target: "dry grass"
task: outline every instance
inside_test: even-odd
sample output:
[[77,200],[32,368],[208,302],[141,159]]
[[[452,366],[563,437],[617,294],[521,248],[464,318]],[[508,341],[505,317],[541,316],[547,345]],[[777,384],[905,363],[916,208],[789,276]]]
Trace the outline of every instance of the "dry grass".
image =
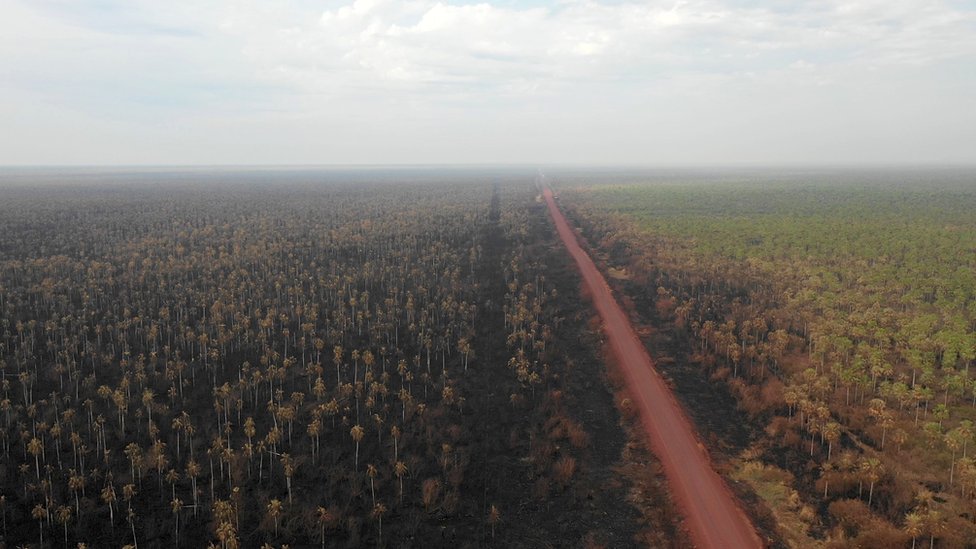
[[787,471],[755,461],[746,460],[731,474],[734,479],[748,484],[752,489],[766,504],[774,516],[778,534],[790,547],[803,548],[822,547],[823,543],[809,536],[810,525],[816,516],[813,509],[802,503],[796,490],[792,488],[793,476]]

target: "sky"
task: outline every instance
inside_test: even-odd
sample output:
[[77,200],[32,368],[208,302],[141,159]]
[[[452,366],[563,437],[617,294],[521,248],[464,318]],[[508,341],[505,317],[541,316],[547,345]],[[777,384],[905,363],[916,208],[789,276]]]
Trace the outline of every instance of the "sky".
[[480,2],[433,0],[0,0],[0,165],[485,164],[713,165],[736,164],[976,164],[976,1],[868,0],[738,0],[734,1],[498,0]]

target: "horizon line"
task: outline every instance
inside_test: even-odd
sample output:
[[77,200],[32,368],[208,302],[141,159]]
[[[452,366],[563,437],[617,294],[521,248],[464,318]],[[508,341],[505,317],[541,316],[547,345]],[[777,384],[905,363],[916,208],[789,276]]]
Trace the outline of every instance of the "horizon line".
[[212,163],[151,163],[87,164],[0,164],[0,170],[68,170],[72,169],[87,170],[110,169],[183,169],[187,170],[210,169],[246,169],[250,170],[273,169],[409,169],[436,168],[459,169],[471,168],[592,169],[743,169],[784,168],[816,169],[895,168],[976,168],[976,161],[897,161],[887,162],[875,161],[853,162],[749,162],[654,163],[622,162],[452,162],[381,163]]

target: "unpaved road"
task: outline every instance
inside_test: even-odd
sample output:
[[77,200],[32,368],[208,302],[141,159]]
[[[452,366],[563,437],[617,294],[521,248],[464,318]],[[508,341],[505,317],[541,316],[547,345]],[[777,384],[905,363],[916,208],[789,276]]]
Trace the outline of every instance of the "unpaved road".
[[545,188],[543,193],[559,235],[578,266],[600,317],[613,354],[625,376],[632,399],[638,410],[652,450],[661,462],[672,494],[685,519],[685,525],[695,545],[700,548],[751,548],[763,545],[750,521],[739,506],[721,477],[715,472],[705,451],[696,438],[692,425],[666,384],[655,370],[646,349],[637,336],[628,318],[614,298],[605,280],[589,256],[579,245],[573,232],[556,204],[551,189]]

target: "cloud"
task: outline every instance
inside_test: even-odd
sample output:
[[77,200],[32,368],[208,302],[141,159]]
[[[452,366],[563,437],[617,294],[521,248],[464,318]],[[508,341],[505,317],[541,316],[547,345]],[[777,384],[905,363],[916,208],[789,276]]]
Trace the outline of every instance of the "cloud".
[[930,2],[816,2],[781,8],[774,4],[736,7],[717,2],[662,2],[605,4],[592,1],[574,1],[524,8],[486,3],[456,5],[432,1],[355,0],[318,13],[275,17],[256,9],[236,9],[221,28],[242,43],[246,58],[261,77],[306,91],[323,92],[346,86],[359,90],[368,86],[450,93],[467,92],[527,93],[582,81],[658,80],[662,74],[672,78],[700,72],[722,75],[779,71],[802,59],[817,67],[861,65],[867,67],[925,63],[940,59],[976,54],[973,11]]
[[[386,135],[423,136],[436,143],[423,160],[437,160],[437,150],[459,153],[445,142],[477,131],[498,160],[519,155],[559,156],[555,145],[522,150],[487,141],[517,130],[570,147],[600,146],[588,132],[601,131],[607,144],[594,158],[639,160],[651,146],[677,153],[658,131],[681,143],[699,143],[711,158],[728,158],[727,140],[750,126],[756,142],[749,155],[805,155],[814,140],[824,156],[839,154],[826,135],[851,119],[880,120],[937,100],[942,103],[929,117],[953,125],[948,113],[959,112],[976,76],[961,69],[976,63],[976,9],[967,3],[935,0],[831,0],[804,2],[745,0],[607,1],[585,0],[451,2],[431,0],[283,0],[272,3],[255,0],[222,0],[204,3],[174,3],[149,0],[11,0],[0,25],[0,97],[12,98],[0,111],[35,112],[52,118],[40,126],[57,128],[54,111],[103,122],[120,135],[128,133],[178,157],[187,153],[171,127],[210,135],[213,143],[240,143],[239,132],[259,132],[261,124],[283,134],[269,141],[331,139],[334,131],[383,144]],[[803,146],[784,149],[785,122],[812,128]],[[849,132],[867,142],[880,130],[867,126]],[[386,157],[409,161],[407,153],[388,143]],[[969,135],[962,126],[947,133]]]

